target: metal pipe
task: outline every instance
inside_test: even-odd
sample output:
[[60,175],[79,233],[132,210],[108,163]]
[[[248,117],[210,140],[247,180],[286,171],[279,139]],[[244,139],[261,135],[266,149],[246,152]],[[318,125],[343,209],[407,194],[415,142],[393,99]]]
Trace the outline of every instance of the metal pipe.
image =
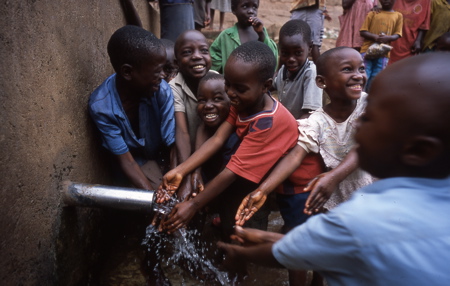
[[142,212],[151,213],[153,210],[155,196],[153,190],[148,190],[110,186],[78,183],[66,181],[62,185],[62,193],[63,201],[66,205],[75,206],[109,208]]

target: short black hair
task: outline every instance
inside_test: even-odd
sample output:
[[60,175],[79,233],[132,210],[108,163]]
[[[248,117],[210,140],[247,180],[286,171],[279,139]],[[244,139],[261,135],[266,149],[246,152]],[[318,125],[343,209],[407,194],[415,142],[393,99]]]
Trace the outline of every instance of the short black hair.
[[272,50],[265,44],[259,41],[251,41],[243,44],[239,46],[231,53],[229,58],[234,58],[238,60],[242,60],[244,62],[253,64],[257,68],[260,81],[263,82],[270,78],[272,78],[274,74],[276,66],[276,59]]
[[131,25],[127,25],[115,31],[108,42],[107,49],[111,64],[117,73],[123,64],[129,64],[133,66],[139,67],[143,61],[150,58],[156,54],[161,53],[164,48],[160,40],[150,32],[137,26]]
[[348,49],[355,50],[352,48],[344,46],[339,46],[341,47],[336,47],[322,53],[318,58],[315,63],[317,72],[317,75],[325,75],[328,68],[327,66],[326,66],[329,59],[338,52],[344,50],[344,49]]
[[219,80],[224,81],[224,76],[221,74],[212,72],[208,72],[204,77],[202,77],[199,83],[199,85],[205,82],[213,80]]
[[289,37],[297,35],[302,35],[303,41],[309,45],[311,44],[311,29],[309,25],[304,21],[299,19],[295,19],[287,22],[282,26],[279,33],[279,37],[285,36],[289,36]]
[[[234,11],[237,7],[241,1],[244,1],[242,0],[231,0],[231,10]],[[258,4],[260,1],[261,0],[258,0]]]

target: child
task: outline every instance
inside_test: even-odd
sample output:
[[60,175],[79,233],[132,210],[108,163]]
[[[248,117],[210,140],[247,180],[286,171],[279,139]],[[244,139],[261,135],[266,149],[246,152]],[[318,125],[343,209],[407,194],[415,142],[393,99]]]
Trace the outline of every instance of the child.
[[[200,80],[208,73],[211,66],[211,60],[209,52],[209,46],[205,37],[201,32],[194,30],[189,30],[182,33],[178,38],[175,44],[175,55],[176,63],[179,68],[179,73],[170,83],[174,95],[175,105],[176,137],[176,144],[178,155],[178,163],[182,163],[190,156],[194,149],[196,133],[200,120],[196,112],[197,100],[196,96]],[[179,193],[180,198],[183,199],[191,193],[190,184],[190,176],[184,183]]]
[[[315,111],[308,119],[298,120],[300,135],[298,139],[298,145],[290,151],[288,155],[280,161],[267,179],[252,193],[248,195],[242,203],[236,215],[237,224],[241,225],[247,218],[257,211],[261,199],[265,197],[290,175],[301,163],[306,154],[312,152],[321,154],[327,168],[332,169],[336,168],[353,147],[355,143],[353,137],[357,118],[363,113],[366,103],[365,99],[367,95],[362,90],[366,82],[366,78],[363,61],[359,53],[350,47],[337,47],[322,54],[317,61],[317,85],[325,90],[332,101],[324,107]],[[372,177],[361,170],[357,170],[345,179],[334,192],[325,206],[330,209],[347,200],[353,191],[372,182]],[[280,213],[289,218],[289,208],[286,214]]]
[[315,82],[316,74],[316,65],[308,60],[308,55],[311,49],[311,31],[307,23],[301,20],[290,20],[281,27],[279,36],[280,56],[280,63],[282,66],[278,72],[273,85],[277,89],[279,101],[287,108],[296,119],[304,118],[311,112],[322,106],[322,90],[318,88]]
[[227,260],[230,264],[248,261],[269,266],[282,266],[292,269],[316,269],[322,274],[330,285],[447,285],[450,278],[447,263],[450,252],[450,192],[450,112],[450,84],[448,80],[450,55],[446,53],[433,53],[407,58],[387,68],[374,80],[365,114],[361,117],[355,137],[360,166],[369,173],[381,179],[371,185],[361,189],[353,195],[352,199],[328,213],[315,216],[283,237],[279,234],[236,228],[236,236],[241,242],[254,243],[251,247],[223,244],[218,245],[227,252]]
[[[171,88],[163,79],[164,75],[163,67],[166,62],[166,52],[159,39],[149,32],[137,26],[126,26],[117,30],[110,38],[107,48],[111,63],[116,73],[107,78],[91,95],[89,101],[89,109],[91,116],[101,135],[103,146],[112,153],[117,162],[114,167],[119,169],[120,175],[114,178],[125,176],[131,184],[138,188],[152,190],[160,184],[162,173],[168,166],[168,148],[174,145],[175,137],[175,128],[173,98]],[[159,285],[167,285],[162,282],[166,280],[154,253],[152,252],[147,255],[151,258],[149,268],[153,270],[149,275],[149,283],[153,285],[159,280]],[[137,221],[132,221],[138,229],[144,230],[148,223],[144,225]],[[114,226],[122,227],[120,220]]]
[[231,1],[229,0],[213,0],[211,1],[210,10],[210,16],[211,20],[209,29],[214,31],[214,22],[215,10],[219,10],[220,14],[219,25],[219,31],[222,31],[224,22],[225,14],[231,12]]
[[262,22],[257,16],[259,4],[259,0],[231,0],[231,10],[237,19],[237,23],[232,27],[222,31],[212,44],[210,49],[212,61],[212,69],[220,73],[224,72],[224,67],[231,52],[240,45],[249,41],[253,41],[257,40],[266,44],[271,48],[276,59],[278,59],[277,45],[269,36]]
[[392,43],[393,48],[390,54],[389,65],[399,60],[418,54],[423,49],[421,47],[424,35],[429,28],[430,24],[430,14],[431,0],[397,0],[393,7],[394,10],[401,13],[403,17],[403,22],[402,37]]
[[[222,124],[213,136],[206,141],[188,160],[166,174],[160,190],[164,189],[170,191],[175,191],[184,177],[202,164],[221,148],[224,143],[235,130],[242,142],[226,167],[206,185],[205,189],[194,198],[175,206],[164,226],[168,232],[172,232],[188,223],[194,214],[216,197],[233,182],[239,179],[245,181],[248,186],[254,187],[286,152],[294,146],[297,138],[296,123],[291,114],[278,102],[271,97],[268,92],[272,84],[272,77],[276,62],[271,49],[266,45],[258,41],[252,41],[239,46],[230,56],[225,67],[225,89],[231,101],[232,107],[227,121]],[[240,201],[247,193],[240,193],[240,200],[236,200],[236,205],[230,206],[228,211],[233,218]],[[158,194],[158,202],[162,201],[161,190]]]
[[437,39],[436,44],[436,51],[449,52],[450,52],[450,32],[446,32],[448,33],[445,33],[440,37]]
[[174,42],[171,41],[167,39],[161,39],[161,43],[162,43],[166,51],[166,63],[163,68],[165,75],[164,81],[169,82],[178,75],[178,67],[175,62],[174,47]]
[[175,129],[173,99],[172,91],[167,83],[163,79],[163,67],[166,61],[166,52],[159,39],[149,32],[139,27],[130,25],[118,29],[111,37],[108,43],[108,52],[113,67],[116,73],[107,78],[91,95],[89,101],[89,109],[92,117],[101,135],[104,147],[110,151],[117,159],[121,170],[133,185],[142,189],[155,189],[159,184],[162,176],[161,167],[165,167],[162,161],[168,154],[162,154],[164,147],[171,147],[175,140]]
[[436,42],[439,37],[445,33],[450,31],[450,0],[431,0],[431,6],[430,25],[429,29],[425,34],[423,41],[423,49],[426,53],[426,51],[432,51],[436,49]]
[[366,52],[371,45],[375,43],[380,43],[389,44],[402,36],[403,17],[401,13],[391,10],[396,0],[387,0],[381,2],[382,9],[379,13],[373,11],[368,14],[360,30],[360,33],[364,40],[361,50],[361,54],[363,55],[368,80],[365,91],[369,90],[371,82],[376,75],[387,66],[389,59],[389,53],[385,56],[373,59],[366,58]]
[[371,0],[342,0],[343,15],[339,16],[340,27],[340,31],[338,37],[336,41],[336,47],[345,46],[351,47],[359,51],[360,51],[362,45],[364,40],[360,34],[360,29],[367,15],[372,9],[374,6],[374,2]]

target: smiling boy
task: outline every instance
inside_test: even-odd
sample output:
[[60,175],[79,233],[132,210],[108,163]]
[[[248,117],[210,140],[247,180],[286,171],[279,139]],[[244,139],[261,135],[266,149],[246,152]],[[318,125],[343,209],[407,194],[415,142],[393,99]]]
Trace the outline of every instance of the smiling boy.
[[91,95],[89,101],[89,109],[91,116],[101,135],[103,146],[112,153],[117,160],[121,170],[133,185],[142,189],[155,189],[159,184],[162,176],[161,167],[165,167],[163,161],[168,156],[166,148],[172,146],[175,140],[175,130],[173,96],[169,85],[162,79],[164,75],[163,68],[166,62],[166,52],[159,39],[149,32],[137,26],[126,26],[117,30],[111,37],[108,43],[108,52],[111,63],[116,73],[107,78]]
[[[185,162],[165,175],[161,189],[173,191],[177,189],[182,179],[207,160],[222,147],[224,143],[234,131],[242,141],[239,147],[224,170],[219,173],[205,188],[205,190],[192,199],[175,206],[164,226],[168,231],[172,232],[188,223],[194,214],[222,192],[232,183],[240,178],[252,185],[247,191],[252,189],[287,151],[295,145],[298,133],[295,119],[283,106],[269,95],[268,91],[272,84],[272,77],[276,62],[270,47],[258,41],[252,41],[239,46],[231,55],[225,67],[225,89],[230,99],[232,106],[228,119],[220,126],[215,134],[209,139]],[[229,206],[229,212],[233,218],[239,204],[241,200],[236,200],[236,206]],[[247,194],[243,192],[242,198]]]

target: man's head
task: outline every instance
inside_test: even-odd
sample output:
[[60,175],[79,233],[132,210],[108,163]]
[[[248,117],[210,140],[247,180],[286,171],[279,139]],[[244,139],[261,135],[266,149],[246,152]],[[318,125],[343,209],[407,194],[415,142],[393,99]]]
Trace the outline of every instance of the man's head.
[[107,49],[112,66],[118,75],[123,78],[129,83],[129,87],[139,92],[144,92],[150,90],[157,91],[160,83],[163,77],[162,70],[164,64],[166,60],[166,52],[159,39],[149,32],[137,26],[128,25],[117,30],[111,37],[108,43]]
[[254,109],[256,104],[260,103],[264,95],[268,91],[272,84],[272,79],[276,64],[276,59],[271,49],[266,45],[258,41],[252,41],[241,45],[233,51],[228,59],[224,69],[225,85],[225,89],[231,101],[231,104],[240,112],[244,112],[252,114],[252,110]]
[[444,53],[430,53],[405,59],[388,67],[376,77],[370,90],[365,114],[361,117],[355,139],[359,145],[358,150],[360,166],[376,177],[385,178],[402,176],[415,177],[442,178],[450,175],[450,81],[448,81],[450,54]]
[[205,76],[211,67],[211,59],[209,51],[209,45],[205,37],[201,32],[194,30],[187,30],[178,37],[175,43],[175,53],[176,63],[179,67],[179,71],[186,80],[200,80],[204,76]]
[[311,37],[311,30],[308,24],[301,20],[290,20],[284,24],[280,30],[279,37],[280,57],[280,61],[292,75],[296,75],[306,61],[310,52],[312,44]]

